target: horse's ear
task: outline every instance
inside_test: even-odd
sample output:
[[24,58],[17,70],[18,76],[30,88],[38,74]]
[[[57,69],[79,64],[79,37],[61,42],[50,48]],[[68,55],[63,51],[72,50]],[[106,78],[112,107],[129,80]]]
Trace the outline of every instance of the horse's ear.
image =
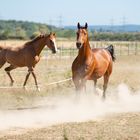
[[80,23],[78,21],[77,28],[80,29]]
[[85,27],[87,30],[88,26],[87,21],[85,24]]

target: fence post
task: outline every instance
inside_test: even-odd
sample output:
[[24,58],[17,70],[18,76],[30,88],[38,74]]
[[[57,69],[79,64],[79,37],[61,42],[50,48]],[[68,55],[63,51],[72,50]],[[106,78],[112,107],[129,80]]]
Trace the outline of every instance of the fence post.
[[135,55],[137,55],[137,42],[135,42]]
[[6,48],[6,42],[5,40],[4,45]]
[[120,57],[121,55],[121,44],[120,46]]
[[72,56],[72,47],[69,48],[69,53],[70,57],[69,57],[71,60]]
[[61,47],[60,52],[60,59],[62,59],[62,57],[63,45],[61,45],[60,49]]
[[128,56],[130,53],[130,44],[128,44]]

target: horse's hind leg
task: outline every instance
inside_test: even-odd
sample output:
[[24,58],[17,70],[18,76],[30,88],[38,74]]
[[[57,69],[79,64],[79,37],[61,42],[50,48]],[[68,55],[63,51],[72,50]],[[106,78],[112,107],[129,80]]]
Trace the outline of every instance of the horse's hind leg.
[[10,73],[10,71],[16,68],[15,66],[11,65],[10,66],[5,68],[5,70],[11,81],[11,84],[9,85],[13,86],[14,81]]
[[109,79],[110,76],[112,72],[112,63],[111,61],[106,72],[104,75],[104,79],[103,92],[103,99],[105,99],[106,95],[106,91]]
[[7,62],[5,60],[1,60],[3,61],[0,61],[0,68]]
[[5,56],[5,51],[0,51],[0,68],[6,63]]
[[93,90],[96,95],[97,93],[96,87],[97,83],[97,79],[93,79],[94,83],[94,89]]
[[107,98],[106,97],[106,91],[109,79],[109,74],[107,72],[104,76],[104,80],[103,91],[103,99]]

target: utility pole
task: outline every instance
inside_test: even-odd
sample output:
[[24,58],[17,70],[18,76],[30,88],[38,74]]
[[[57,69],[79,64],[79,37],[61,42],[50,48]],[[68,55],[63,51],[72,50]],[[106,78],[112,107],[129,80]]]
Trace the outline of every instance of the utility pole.
[[115,19],[111,18],[110,23],[110,29],[113,33],[114,29],[114,20]]
[[126,17],[124,15],[122,18],[122,31],[125,32],[126,21]]
[[63,19],[62,15],[60,15],[58,21],[58,26],[59,28],[63,28]]
[[49,20],[50,30],[52,33],[52,19],[50,18]]
[[0,20],[4,19],[3,18],[0,12]]

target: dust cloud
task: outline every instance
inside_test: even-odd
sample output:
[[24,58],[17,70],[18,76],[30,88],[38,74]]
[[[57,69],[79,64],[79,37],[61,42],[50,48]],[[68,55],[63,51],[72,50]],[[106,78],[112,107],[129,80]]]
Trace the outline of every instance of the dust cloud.
[[36,103],[34,108],[29,108],[17,110],[1,110],[0,113],[0,130],[5,130],[15,128],[27,128],[44,127],[61,123],[70,122],[80,122],[92,120],[97,120],[101,118],[102,118],[110,113],[132,112],[139,112],[140,110],[140,91],[138,91],[134,93],[124,84],[120,84],[117,88],[110,91],[108,91],[108,95],[106,100],[104,102],[101,98],[102,90],[98,89],[97,90],[98,95],[93,94],[93,92],[82,93],[76,96],[74,93],[68,96],[63,96],[47,97],[40,101]]

